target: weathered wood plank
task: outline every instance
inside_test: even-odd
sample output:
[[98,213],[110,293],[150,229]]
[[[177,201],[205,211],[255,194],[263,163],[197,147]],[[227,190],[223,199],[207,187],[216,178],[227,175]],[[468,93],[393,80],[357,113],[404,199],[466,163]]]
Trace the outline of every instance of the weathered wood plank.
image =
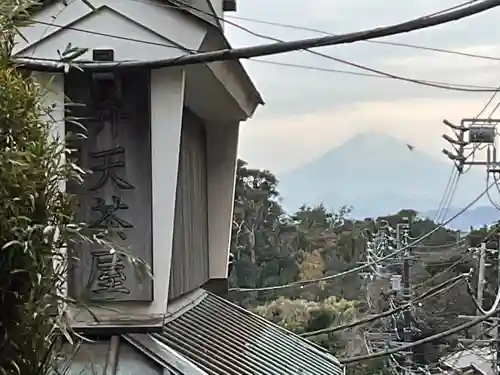
[[173,299],[195,289],[205,283],[209,278],[208,233],[207,171],[206,144],[206,135],[203,121],[185,109],[183,118],[176,199],[172,261],[169,289],[169,298]]
[[[71,115],[79,117],[87,130],[87,139],[79,143],[79,164],[93,173],[86,178],[83,186],[67,186],[76,193],[79,205],[78,217],[96,228],[109,228],[118,232],[114,239],[118,252],[112,255],[107,249],[94,245],[80,245],[79,263],[75,265],[71,286],[72,292],[79,295],[87,286],[90,300],[133,301],[151,301],[153,297],[153,281],[149,278],[138,278],[134,268],[120,252],[123,251],[151,265],[153,260],[152,249],[152,208],[149,103],[149,72],[145,71],[122,72],[114,81],[108,76],[101,76],[99,82],[91,74],[80,72],[70,73],[65,80],[65,92],[71,102],[84,103],[86,106],[71,106]],[[67,130],[78,131],[78,127],[67,122]]]

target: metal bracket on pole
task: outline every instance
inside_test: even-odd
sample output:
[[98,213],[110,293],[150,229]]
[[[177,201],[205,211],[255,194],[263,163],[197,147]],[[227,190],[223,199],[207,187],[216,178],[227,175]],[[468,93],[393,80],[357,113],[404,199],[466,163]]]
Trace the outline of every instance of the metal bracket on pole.
[[[459,173],[463,173],[464,165],[475,165],[486,166],[497,165],[496,156],[496,126],[500,123],[500,119],[481,118],[473,119],[466,118],[461,120],[459,127],[446,119],[442,122],[452,130],[456,137],[455,139],[446,134],[442,136],[452,147],[453,151],[443,149],[442,151],[449,159],[453,161]],[[473,156],[477,148],[482,145],[489,145],[487,160],[476,160],[468,161],[469,157]],[[465,156],[466,147],[471,145],[473,147],[469,154]]]

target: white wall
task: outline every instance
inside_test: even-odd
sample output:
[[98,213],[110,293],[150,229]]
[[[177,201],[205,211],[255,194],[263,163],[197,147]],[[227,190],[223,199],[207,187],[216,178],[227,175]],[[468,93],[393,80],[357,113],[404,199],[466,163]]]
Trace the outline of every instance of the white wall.
[[234,192],[238,145],[239,125],[236,121],[235,123],[207,124],[207,140],[208,198],[209,232],[210,279],[223,279],[227,278],[232,221]]
[[[121,319],[125,322],[132,319],[148,321],[152,318],[160,324],[167,307],[168,289],[174,217],[176,184],[184,97],[185,75],[184,70],[180,68],[167,68],[152,71],[151,78],[151,151],[153,176],[152,180],[153,218],[153,247],[154,299],[152,303],[138,304],[128,304],[126,309],[121,308],[118,304],[110,309],[93,308],[93,312],[101,319],[103,325],[116,325],[116,320]],[[56,110],[55,115],[62,120],[64,113],[64,80],[61,75],[51,80],[50,75],[43,73],[36,73],[42,85],[51,82],[45,103],[49,105],[55,105]],[[99,326],[87,311],[74,311],[70,314],[76,318],[75,327]],[[60,136],[64,136],[64,122],[59,121],[59,126],[55,132]]]
[[151,71],[151,110],[152,170],[153,178],[152,182],[153,198],[153,236],[155,287],[155,301],[158,297],[159,308],[167,309],[167,305],[170,275],[170,268],[172,253],[176,193],[180,143],[181,139],[182,117],[184,101],[185,73],[182,68],[166,68]]
[[[214,9],[216,13],[217,17],[223,17],[223,0],[207,0],[211,2]],[[222,24],[223,26],[223,21]]]
[[[20,30],[24,38],[17,37],[14,55],[21,56],[39,57],[46,59],[60,59],[57,50],[64,51],[69,42],[75,47],[90,48],[89,52],[79,58],[87,60],[92,59],[92,49],[111,48],[115,50],[115,60],[149,60],[176,57],[186,53],[186,49],[197,50],[200,46],[206,33],[206,27],[191,17],[175,9],[165,7],[163,3],[156,1],[121,1],[91,0],[96,10],[92,11],[82,0],[71,0],[66,7],[62,2],[57,2],[36,14],[33,25]],[[70,26],[62,31],[60,26]]]
[[93,308],[93,312],[102,320],[100,324],[95,323],[90,314],[85,311],[80,311],[75,317],[75,327],[101,326],[127,324],[127,320],[144,321],[156,320],[152,325],[162,323],[167,306],[170,271],[170,263],[172,252],[172,238],[174,221],[175,197],[183,108],[184,102],[185,73],[182,68],[166,68],[151,71],[151,147],[152,169],[152,204],[153,264],[152,269],[154,278],[153,303],[133,303],[110,305],[109,309]]
[[[127,1],[93,0],[92,4],[98,9],[92,10],[80,0],[67,0],[67,6],[58,1],[37,14],[34,26],[20,30],[28,42],[19,39],[16,48],[17,55],[58,59],[57,50],[64,50],[70,41],[73,46],[97,48],[114,48],[116,60],[144,60],[173,57],[184,53],[178,46],[197,50],[207,34],[206,25],[173,9],[162,6],[158,1]],[[154,302],[150,304],[128,304],[125,312],[117,305],[115,310],[94,308],[94,312],[101,320],[98,325],[87,311],[72,311],[76,327],[116,325],[118,320],[138,322],[161,322],[167,303],[175,203],[175,197],[182,114],[185,98],[186,72],[175,67],[152,71],[151,84],[153,231],[153,242]],[[236,122],[212,123],[207,125],[209,217],[210,278],[226,278],[232,216],[235,171],[239,126]],[[188,69],[193,85],[189,91],[197,95],[204,101],[219,101],[223,107],[211,106],[210,118],[241,118],[241,112],[234,116],[228,108],[236,106],[226,89],[206,67],[195,66]],[[62,120],[64,113],[64,77],[60,74],[53,82],[53,92],[46,97],[48,101],[54,103]],[[60,27],[36,23],[37,20],[78,29],[61,31]],[[217,11],[222,11],[222,0],[203,0],[213,2]],[[64,125],[62,121],[54,134],[64,135]],[[49,80],[49,75],[39,73],[40,80]],[[142,43],[122,39],[123,37],[148,42]],[[86,60],[91,58],[91,53],[81,56]],[[177,47],[168,48],[165,44]]]
[[[64,143],[65,139],[65,109],[64,104],[65,100],[64,95],[64,76],[62,73],[52,74],[33,72],[32,76],[38,81],[43,91],[43,106],[49,111],[42,116],[42,120],[51,124],[50,135],[53,140],[61,144],[61,147],[65,147]],[[68,285],[67,280],[59,280],[56,286],[56,292],[63,298],[67,296]],[[63,272],[66,268],[66,262],[59,257],[54,257],[53,262],[56,272]],[[59,184],[59,188],[63,193],[66,189],[66,181],[60,179]],[[65,248],[61,248],[59,253],[65,260],[67,252]],[[63,156],[60,161],[63,164],[65,161]],[[64,308],[64,304],[61,303],[61,308]]]

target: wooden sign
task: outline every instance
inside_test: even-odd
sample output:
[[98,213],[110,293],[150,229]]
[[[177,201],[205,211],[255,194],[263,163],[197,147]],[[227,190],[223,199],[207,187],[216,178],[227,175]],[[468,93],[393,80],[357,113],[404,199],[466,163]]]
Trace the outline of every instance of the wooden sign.
[[[132,257],[138,258],[152,266],[152,209],[149,104],[149,74],[136,71],[102,76],[81,72],[75,72],[65,77],[65,92],[71,102],[85,105],[68,106],[72,116],[78,117],[87,130],[87,138],[79,143],[79,165],[92,173],[86,177],[83,186],[71,186],[77,195],[79,204],[78,217],[88,223],[91,228],[107,229],[116,234],[112,239],[115,246],[114,251],[103,245],[82,245],[77,249],[79,260],[75,265],[69,285],[76,298],[83,293],[92,301],[153,301],[153,283],[150,277],[138,275],[130,261]],[[66,122],[67,130],[80,131],[77,127]]]

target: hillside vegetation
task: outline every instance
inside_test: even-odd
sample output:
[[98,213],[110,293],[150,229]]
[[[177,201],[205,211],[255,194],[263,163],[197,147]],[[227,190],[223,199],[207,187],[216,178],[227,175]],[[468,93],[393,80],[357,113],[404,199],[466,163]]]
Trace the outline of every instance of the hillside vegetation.
[[[463,242],[457,244],[457,232],[444,228],[436,228],[436,224],[428,219],[420,218],[417,212],[406,208],[390,216],[353,220],[349,218],[350,207],[340,207],[333,213],[321,205],[312,207],[304,206],[292,213],[285,212],[281,204],[277,178],[269,171],[250,168],[241,160],[238,166],[231,251],[235,259],[230,277],[231,288],[262,288],[286,285],[293,282],[317,279],[357,267],[365,258],[366,233],[374,232],[379,224],[385,220],[395,227],[403,216],[411,219],[411,236],[417,238],[432,230],[436,231],[416,247],[412,270],[413,294],[419,295],[442,282],[475,267],[476,263]],[[234,301],[299,334],[342,324],[362,317],[368,312],[366,284],[358,272],[346,276],[299,286],[273,288],[255,291],[232,291],[229,296]],[[459,284],[439,295],[425,301],[415,312],[419,332],[419,339],[462,323],[457,316],[461,314],[474,314],[475,307],[464,284]],[[366,351],[362,340],[367,329],[376,331],[380,325],[375,322],[336,333],[315,336],[311,339],[340,357],[358,355]],[[417,360],[424,364],[434,363],[438,355],[456,344],[453,337],[442,342],[430,344],[415,350]],[[370,293],[378,312],[389,309],[384,303],[383,292],[388,287],[383,283]],[[467,239],[473,246],[477,245],[492,228],[486,227],[471,231]],[[491,303],[495,281],[492,269],[485,297],[485,306]],[[380,366],[380,361],[371,364],[371,374]],[[488,245],[493,247],[497,244],[492,242]]]

